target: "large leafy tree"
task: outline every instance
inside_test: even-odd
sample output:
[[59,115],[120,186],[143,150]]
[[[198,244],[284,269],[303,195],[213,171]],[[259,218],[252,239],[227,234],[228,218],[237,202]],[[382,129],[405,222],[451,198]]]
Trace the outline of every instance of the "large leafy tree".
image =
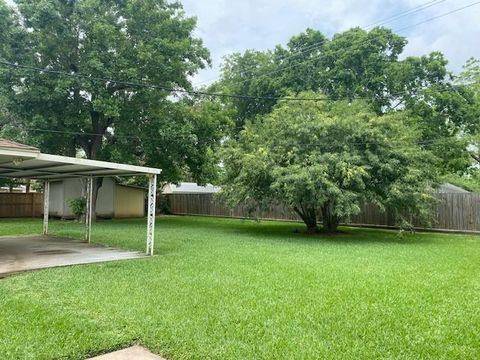
[[471,58],[466,63],[462,72],[457,78],[457,82],[467,87],[473,94],[477,110],[474,114],[475,121],[475,125],[469,133],[473,133],[469,140],[470,142],[469,151],[477,166],[480,166],[480,60]]
[[[411,224],[414,217],[428,219],[436,177],[433,167],[435,160],[431,153],[417,145],[419,134],[413,127],[407,125],[407,116],[403,113],[378,116],[370,105],[362,101],[346,102],[311,101],[307,102],[281,101],[271,113],[254,122],[247,123],[238,140],[231,140],[226,147],[223,195],[230,205],[244,204],[267,207],[274,203],[281,203],[297,213],[305,223],[309,232],[318,232],[317,222],[320,217],[327,232],[335,232],[339,223],[360,212],[361,202],[369,201],[394,211],[400,224]],[[322,95],[316,93],[300,93],[298,97],[314,99]]]
[[247,50],[244,54],[236,53],[227,56],[222,67],[222,80],[209,87],[209,91],[215,91],[233,95],[240,95],[242,96],[225,99],[224,103],[229,108],[235,124],[235,133],[240,132],[245,124],[246,119],[251,119],[258,115],[269,113],[276,102],[276,98],[286,94],[285,90],[281,84],[281,79],[277,76],[264,76],[264,74],[273,72],[278,73],[278,66],[275,62],[273,53],[269,51],[264,52],[251,50]]
[[[216,129],[222,126],[224,119],[212,110],[215,104],[205,105],[197,100],[189,100],[196,105],[190,108],[172,89],[191,89],[190,78],[200,69],[209,64],[209,52],[193,34],[197,20],[186,16],[179,3],[162,0],[16,0],[17,13],[0,0],[0,10],[7,19],[0,52],[0,58],[10,62],[45,70],[37,71],[27,68],[1,67],[2,84],[8,97],[9,109],[15,116],[5,131],[38,146],[45,151],[73,156],[81,153],[91,159],[126,161],[165,168],[161,181],[179,181],[186,172],[200,181],[206,181],[214,159],[210,156],[222,135]],[[199,117],[204,115],[208,118],[203,124]]]
[[[302,91],[320,91],[332,98],[351,99],[364,98],[373,105],[377,113],[387,112],[409,99],[418,95],[421,90],[444,80],[447,74],[445,66],[447,62],[440,53],[433,53],[427,56],[417,57],[409,57],[403,60],[399,58],[406,44],[406,39],[385,28],[376,28],[370,31],[355,28],[335,35],[329,40],[319,31],[308,29],[303,33],[292,37],[285,47],[279,45],[273,51],[236,53],[226,58],[222,71],[221,79],[214,87],[229,93],[261,97],[280,97],[289,92],[298,93]],[[246,120],[253,119],[256,115],[268,113],[275,104],[276,100],[233,100],[233,105],[237,112],[237,129],[241,129]]]
[[[422,56],[400,58],[407,42],[405,38],[385,28],[375,28],[370,31],[354,28],[327,39],[321,32],[310,29],[291,38],[286,47],[278,46],[272,51],[238,54],[227,57],[220,81],[215,86],[233,94],[266,97],[265,100],[238,99],[226,101],[233,107],[238,131],[242,130],[244,123],[258,116],[270,112],[277,101],[270,98],[290,93],[297,94],[302,91],[321,91],[332,99],[345,99],[349,101],[362,98],[371,105],[378,115],[408,109],[413,126],[420,126],[423,146],[433,151],[443,160],[439,165],[444,173],[463,172],[471,164],[465,137],[473,134],[478,126],[479,107],[471,89],[463,84],[456,84],[447,69],[447,61],[441,53],[437,52]],[[473,60],[469,67],[470,71],[463,76],[474,83],[476,65]]]
[[[444,153],[448,155],[451,150],[460,148],[462,156],[462,167],[456,171],[451,171],[444,176],[445,180],[472,191],[480,192],[480,61],[472,58],[467,61],[462,72],[455,78],[457,87],[463,90],[468,96],[471,112],[467,114],[460,114],[466,124],[471,124],[467,127],[460,127],[460,133],[457,137],[456,146],[449,147]],[[466,99],[464,101],[462,108],[465,107]],[[465,122],[465,118],[470,120]]]
[[444,174],[455,173],[464,173],[472,164],[472,155],[469,150],[469,145],[480,128],[480,103],[469,88],[462,85],[444,84],[439,84],[422,91],[421,96],[406,100],[406,108],[412,116],[411,119],[412,125],[421,128],[423,146],[431,150],[441,159],[440,168]]

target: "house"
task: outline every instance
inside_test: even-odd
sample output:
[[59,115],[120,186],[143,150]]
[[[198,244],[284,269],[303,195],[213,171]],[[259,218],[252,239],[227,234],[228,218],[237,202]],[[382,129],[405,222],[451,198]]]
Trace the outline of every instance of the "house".
[[191,182],[182,182],[178,184],[169,184],[165,185],[162,192],[167,195],[170,194],[211,194],[216,193],[220,191],[220,187],[215,186],[211,184],[207,184],[206,186],[201,186],[195,183]]
[[[145,190],[141,188],[132,186],[128,186],[117,183],[114,178],[104,178],[102,185],[99,189],[96,204],[96,215],[100,218],[137,218],[144,217],[145,213]],[[51,216],[68,219],[75,218],[68,203],[69,200],[84,196],[85,180],[81,179],[67,179],[59,181],[50,181],[50,202],[49,213]]]
[[438,193],[469,193],[469,191],[462,188],[449,183],[444,183],[443,185],[442,183],[438,189]]
[[[0,187],[0,192],[5,193],[25,193],[27,192],[26,188],[28,188],[24,185],[16,185],[11,188],[8,186],[4,186]],[[35,190],[30,188],[29,191],[30,193],[35,192],[37,191]]]

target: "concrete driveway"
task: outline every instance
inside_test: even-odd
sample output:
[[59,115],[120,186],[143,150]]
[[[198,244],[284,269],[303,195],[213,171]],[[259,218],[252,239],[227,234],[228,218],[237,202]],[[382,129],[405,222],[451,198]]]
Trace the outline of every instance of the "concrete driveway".
[[90,245],[80,241],[64,238],[40,236],[22,236],[18,237],[0,237],[0,278],[17,272],[54,267],[122,260],[129,259],[133,259],[145,257],[143,253],[122,250],[96,245]]
[[166,360],[159,356],[153,354],[146,349],[140,346],[133,346],[133,347],[103,355],[96,357],[88,359],[91,360]]

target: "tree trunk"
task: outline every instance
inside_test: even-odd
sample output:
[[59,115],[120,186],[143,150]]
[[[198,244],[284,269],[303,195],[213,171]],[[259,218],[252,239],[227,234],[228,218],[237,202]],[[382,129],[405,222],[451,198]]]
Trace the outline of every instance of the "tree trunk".
[[[83,147],[88,159],[97,160],[98,154],[101,149],[103,137],[108,127],[111,123],[111,120],[107,120],[105,124],[102,124],[102,118],[101,114],[97,112],[92,110],[90,114],[92,123],[93,134],[88,141],[82,143]],[[103,178],[96,178],[93,183],[92,206],[92,222],[95,222],[97,218],[96,213],[96,206],[99,189],[103,186]]]
[[297,207],[294,207],[294,211],[298,214],[303,221],[307,227],[307,233],[310,234],[314,234],[319,233],[319,229],[317,223],[317,213],[314,207],[305,207],[301,205]]
[[102,187],[103,183],[103,178],[97,178],[93,179],[93,185],[92,204],[92,222],[96,222],[97,218],[96,211],[96,206],[98,195],[99,189]]
[[338,217],[335,213],[335,206],[333,202],[329,201],[327,202],[326,202],[322,208],[323,224],[323,229],[325,232],[332,233],[336,233],[339,223],[340,222]]
[[471,154],[472,158],[477,162],[480,164],[480,152],[477,156],[477,154]]

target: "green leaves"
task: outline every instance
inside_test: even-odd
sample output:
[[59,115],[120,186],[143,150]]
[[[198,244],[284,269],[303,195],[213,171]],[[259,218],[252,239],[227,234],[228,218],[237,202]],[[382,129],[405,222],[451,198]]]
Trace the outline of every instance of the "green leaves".
[[[137,0],[115,1],[85,0],[74,1],[52,0],[17,0],[19,21],[13,11],[0,0],[0,57],[20,64],[64,72],[80,77],[1,67],[0,74],[9,113],[14,114],[15,123],[9,124],[15,137],[28,136],[24,141],[38,145],[42,151],[73,156],[83,152],[89,158],[144,164],[163,168],[162,181],[178,181],[186,177],[192,177],[201,182],[211,181],[215,171],[213,151],[218,145],[227,121],[219,105],[193,102],[186,104],[173,98],[170,92],[156,88],[137,86],[128,83],[154,84],[168,88],[191,88],[190,77],[210,63],[209,52],[193,34],[197,20],[186,16],[180,4],[159,0]],[[92,78],[117,80],[123,82],[96,80]]]
[[[359,213],[362,201],[373,201],[385,207],[394,208],[398,206],[399,216],[406,213],[421,215],[429,205],[436,176],[433,166],[435,160],[431,154],[417,145],[418,131],[406,126],[406,115],[401,113],[379,117],[366,102],[300,102],[280,101],[271,114],[248,124],[241,133],[238,141],[230,141],[225,152],[224,195],[232,205],[254,200],[264,206],[274,203],[281,202],[297,212],[310,228],[321,215],[329,231],[334,231],[339,222]],[[314,93],[300,93],[299,98],[314,98],[321,95]]]
[[[321,91],[327,98],[348,100],[363,99],[372,106],[366,112],[357,116],[370,116],[374,113],[381,115],[407,109],[410,120],[408,124],[418,135],[423,148],[433,152],[439,159],[438,165],[443,173],[466,172],[472,164],[472,151],[468,143],[470,136],[480,132],[480,65],[474,58],[468,62],[462,75],[454,82],[446,67],[448,60],[438,51],[424,56],[400,58],[407,40],[386,28],[375,28],[370,31],[355,28],[334,35],[332,39],[328,39],[320,32],[309,29],[291,38],[286,47],[277,46],[274,51],[247,51],[243,54],[234,54],[226,59],[221,80],[213,88],[229,93],[265,97],[292,95],[305,91]],[[273,99],[243,100],[224,100],[234,113],[236,123],[235,136],[242,130],[246,123],[271,112],[277,101]],[[286,162],[290,158],[295,158],[295,153],[289,150],[283,154]],[[298,111],[293,108],[291,116],[302,116]]]

